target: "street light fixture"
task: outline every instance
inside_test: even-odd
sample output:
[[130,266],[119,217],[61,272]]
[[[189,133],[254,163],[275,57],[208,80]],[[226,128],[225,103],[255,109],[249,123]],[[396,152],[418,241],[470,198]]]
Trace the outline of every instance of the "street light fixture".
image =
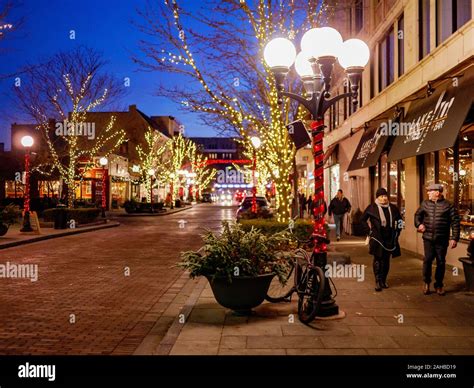
[[31,136],[27,135],[21,138],[21,143],[25,150],[25,181],[24,204],[24,213],[22,227],[20,230],[22,232],[32,232],[33,230],[31,226],[30,219],[30,173],[29,169],[30,159],[30,154],[31,148],[34,144],[34,140]]
[[[314,170],[315,198],[313,235],[315,239],[313,254],[313,261],[324,270],[327,260],[327,246],[329,242],[325,228],[324,211],[324,155],[323,151],[324,117],[325,112],[339,100],[350,97],[355,108],[358,103],[358,92],[363,70],[369,61],[370,51],[366,43],[358,39],[350,39],[344,42],[339,32],[332,27],[312,28],[303,35],[301,42],[301,52],[296,56],[296,50],[292,42],[283,38],[277,38],[269,42],[264,50],[264,59],[274,75],[277,89],[279,104],[284,96],[296,100],[310,112],[313,120],[311,124],[312,138],[312,147],[315,166]],[[341,94],[332,98],[329,92],[331,85],[331,77],[336,60],[343,67],[350,84],[350,92]],[[299,95],[285,91],[284,81],[293,63],[306,91],[306,96]],[[326,286],[320,316],[326,316],[337,315],[339,311],[332,296],[328,280]]]
[[253,136],[250,139],[251,142],[253,147],[253,159],[252,178],[253,182],[252,195],[252,201],[251,212],[255,214],[257,213],[257,206],[256,195],[257,191],[256,172],[256,162],[257,158],[256,153],[258,148],[259,149],[261,145],[261,140],[259,137]]
[[108,164],[108,160],[106,157],[102,157],[99,159],[99,163],[102,167],[102,194],[101,198],[102,218],[106,218],[105,209],[106,211],[107,203],[107,172],[106,167]]

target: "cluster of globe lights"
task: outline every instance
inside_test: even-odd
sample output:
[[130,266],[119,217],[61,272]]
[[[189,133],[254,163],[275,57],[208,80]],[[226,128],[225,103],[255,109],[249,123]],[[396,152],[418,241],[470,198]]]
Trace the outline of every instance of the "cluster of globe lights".
[[335,29],[330,27],[312,28],[304,34],[301,41],[301,52],[297,54],[295,46],[290,40],[283,38],[275,38],[267,44],[264,50],[264,59],[275,75],[280,91],[283,86],[283,80],[293,63],[296,71],[301,78],[308,93],[315,93],[325,86],[325,91],[329,91],[331,74],[336,59],[345,70],[351,83],[352,91],[358,86],[363,69],[368,63],[370,56],[370,51],[366,43],[359,39],[350,39],[343,41],[341,34]]

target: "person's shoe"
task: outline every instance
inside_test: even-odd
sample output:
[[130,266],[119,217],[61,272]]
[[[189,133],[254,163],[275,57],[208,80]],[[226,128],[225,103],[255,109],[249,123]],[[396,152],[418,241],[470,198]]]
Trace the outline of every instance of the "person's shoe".
[[435,289],[437,290],[436,291],[439,296],[444,296],[445,294],[445,289],[444,291],[443,287],[439,287]]
[[340,236],[337,236],[336,239],[338,242],[340,240]]
[[379,292],[382,291],[382,285],[380,281],[376,281],[375,284],[375,291]]
[[429,295],[430,293],[430,284],[428,283],[424,283],[423,292],[424,295]]
[[382,288],[386,289],[389,288],[389,287],[386,281],[383,281],[381,284]]

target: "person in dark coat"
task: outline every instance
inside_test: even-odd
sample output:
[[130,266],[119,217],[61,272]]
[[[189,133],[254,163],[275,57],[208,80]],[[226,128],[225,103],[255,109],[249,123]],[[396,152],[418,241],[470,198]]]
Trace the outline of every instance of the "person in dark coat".
[[331,201],[329,205],[328,212],[329,216],[333,216],[336,227],[336,238],[339,242],[342,232],[343,226],[343,218],[346,213],[350,211],[351,205],[348,199],[343,195],[343,190],[339,189],[335,197]]
[[435,288],[436,292],[441,296],[445,295],[443,282],[445,273],[446,256],[448,247],[455,248],[460,237],[460,218],[454,205],[445,199],[442,194],[444,187],[440,184],[431,184],[427,189],[429,199],[423,201],[415,214],[415,226],[420,233],[423,233],[424,254],[423,269],[423,278],[424,282],[423,293],[427,296],[430,292],[430,287],[433,261],[436,257]]
[[313,207],[312,205],[313,201],[312,199],[312,195],[310,194],[307,199],[306,202],[307,203],[307,207],[308,215],[311,217],[313,213],[312,212]]
[[304,218],[305,214],[306,206],[306,198],[304,194],[302,193],[300,193],[298,197],[299,197],[300,218]]
[[387,279],[390,267],[390,257],[397,257],[401,255],[398,237],[403,226],[403,221],[398,207],[389,203],[388,194],[385,188],[379,188],[376,193],[376,201],[366,208],[362,217],[363,222],[370,221],[369,246],[369,253],[374,256],[373,268],[375,279],[375,290],[380,292],[384,288],[388,288]]

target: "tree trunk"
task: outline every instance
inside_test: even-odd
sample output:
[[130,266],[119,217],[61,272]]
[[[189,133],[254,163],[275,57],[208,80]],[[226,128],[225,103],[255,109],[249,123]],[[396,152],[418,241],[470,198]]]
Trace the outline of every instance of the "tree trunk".
[[275,182],[276,199],[276,203],[277,221],[287,223],[290,219],[291,197],[291,187],[290,183],[286,177],[280,178]]

